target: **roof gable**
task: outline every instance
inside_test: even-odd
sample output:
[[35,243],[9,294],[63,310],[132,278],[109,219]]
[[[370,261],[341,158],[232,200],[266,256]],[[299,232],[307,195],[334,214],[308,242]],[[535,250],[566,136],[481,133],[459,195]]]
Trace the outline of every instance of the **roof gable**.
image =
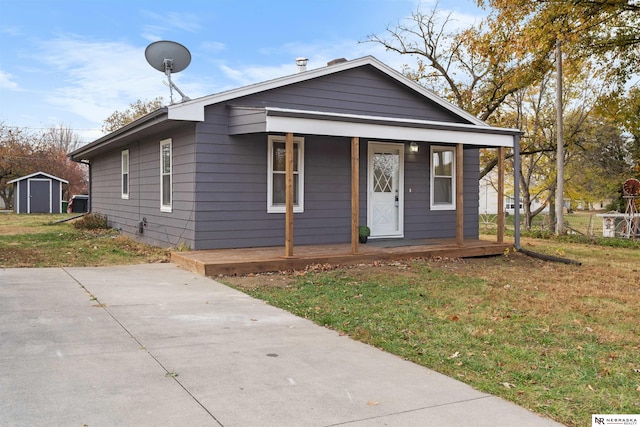
[[344,62],[267,81],[207,96],[183,103],[170,105],[168,109],[168,118],[176,120],[205,121],[205,106],[230,101],[295,84],[353,69],[366,66],[372,67],[401,85],[423,97],[430,102],[435,104],[461,119],[465,122],[480,126],[488,126],[484,122],[456,106],[443,99],[371,56]]
[[341,114],[380,116],[442,122],[471,124],[464,119],[387,76],[372,66],[367,65],[264,91],[227,101],[223,104],[235,107],[262,107],[292,109]]
[[68,181],[54,176],[43,172],[39,171],[13,180],[8,182],[8,184],[14,183],[23,180],[32,178],[37,176],[42,175],[48,178],[49,178],[68,184]]

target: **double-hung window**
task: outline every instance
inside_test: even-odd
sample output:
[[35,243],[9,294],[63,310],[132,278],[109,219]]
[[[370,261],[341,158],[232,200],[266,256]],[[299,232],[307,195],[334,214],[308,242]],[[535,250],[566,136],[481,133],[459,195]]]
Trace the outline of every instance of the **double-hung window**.
[[129,150],[123,150],[121,153],[121,195],[122,199],[129,199]]
[[[268,166],[267,213],[284,213],[286,209],[286,142],[285,136],[269,136],[268,141]],[[294,137],[293,170],[293,196],[294,212],[304,212],[304,138]]]
[[453,210],[456,208],[455,199],[456,190],[455,185],[455,174],[456,166],[455,162],[456,156],[456,147],[447,147],[431,146],[431,181],[430,185],[431,201],[430,205],[432,210]]
[[161,207],[161,211],[166,212],[172,212],[172,139],[167,139],[160,142],[160,187]]

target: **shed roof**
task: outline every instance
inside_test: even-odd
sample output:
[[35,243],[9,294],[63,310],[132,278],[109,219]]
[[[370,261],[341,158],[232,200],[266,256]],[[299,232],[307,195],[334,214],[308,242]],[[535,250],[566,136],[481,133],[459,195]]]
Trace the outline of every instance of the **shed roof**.
[[68,181],[58,177],[39,171],[13,180],[8,182],[8,184],[14,183],[23,180],[32,178],[39,175],[43,175],[49,178],[68,184]]

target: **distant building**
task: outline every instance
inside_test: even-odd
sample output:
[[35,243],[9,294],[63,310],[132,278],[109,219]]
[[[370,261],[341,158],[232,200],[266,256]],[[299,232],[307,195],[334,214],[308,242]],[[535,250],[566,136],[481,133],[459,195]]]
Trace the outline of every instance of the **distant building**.
[[[492,173],[488,174],[479,181],[479,215],[494,215],[498,213],[498,205],[496,183],[498,178]],[[515,214],[515,202],[511,183],[509,186],[512,190],[505,190],[505,201],[504,199],[505,212],[511,215]],[[537,209],[543,204],[536,198],[532,201],[531,208],[532,211]],[[524,213],[524,207],[520,199],[519,208],[520,213]],[[543,209],[542,213],[549,213],[549,207],[547,206]]]

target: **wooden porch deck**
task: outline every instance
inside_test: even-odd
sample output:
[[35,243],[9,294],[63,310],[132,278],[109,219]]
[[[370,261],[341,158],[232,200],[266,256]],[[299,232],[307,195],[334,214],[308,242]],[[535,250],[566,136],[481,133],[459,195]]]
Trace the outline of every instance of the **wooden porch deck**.
[[464,245],[457,246],[455,239],[422,239],[407,241],[370,241],[366,244],[360,244],[358,254],[351,254],[351,244],[295,246],[294,257],[285,257],[285,250],[283,246],[275,247],[205,250],[171,253],[171,262],[187,270],[206,276],[245,274],[304,269],[307,265],[318,264],[351,265],[376,261],[385,261],[415,258],[450,257],[462,258],[495,255],[502,255],[506,249],[512,247],[513,243],[500,243],[483,240],[464,240]]

